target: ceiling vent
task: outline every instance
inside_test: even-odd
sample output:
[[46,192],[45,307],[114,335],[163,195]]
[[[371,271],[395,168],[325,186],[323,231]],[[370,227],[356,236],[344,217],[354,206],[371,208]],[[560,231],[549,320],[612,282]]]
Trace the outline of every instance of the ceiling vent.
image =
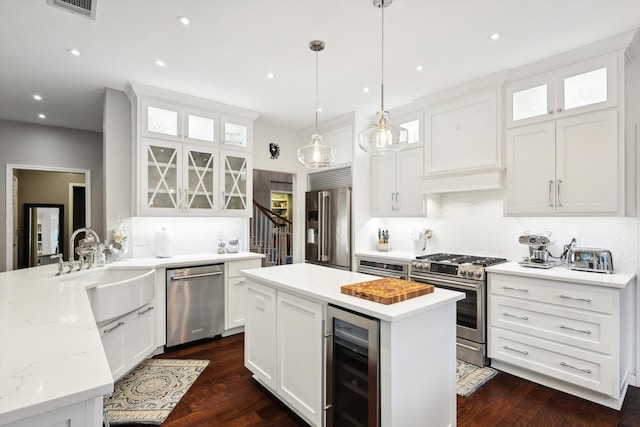
[[95,20],[96,4],[98,0],[47,0],[47,3],[52,6],[65,10],[69,12],[83,16]]

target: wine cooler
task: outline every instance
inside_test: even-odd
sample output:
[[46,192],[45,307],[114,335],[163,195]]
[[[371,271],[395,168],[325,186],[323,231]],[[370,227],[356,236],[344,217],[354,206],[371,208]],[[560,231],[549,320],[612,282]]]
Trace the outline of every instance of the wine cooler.
[[379,399],[379,320],[329,305],[327,309],[328,343],[327,347],[326,412],[326,427],[378,427],[380,418]]

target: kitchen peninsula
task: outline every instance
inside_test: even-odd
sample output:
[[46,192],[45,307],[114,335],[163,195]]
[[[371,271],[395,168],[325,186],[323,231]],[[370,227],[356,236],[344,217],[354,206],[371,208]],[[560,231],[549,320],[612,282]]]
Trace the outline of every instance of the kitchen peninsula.
[[242,270],[248,279],[245,330],[245,366],[252,371],[257,380],[313,426],[323,425],[323,409],[326,403],[324,392],[328,386],[324,377],[326,357],[326,309],[330,305],[379,320],[379,403],[380,425],[399,427],[422,425],[429,419],[429,426],[456,426],[455,341],[456,301],[463,299],[463,293],[436,288],[433,293],[386,305],[341,293],[341,286],[370,281],[378,277],[309,264],[291,264],[266,268]]
[[[103,328],[97,328],[97,314],[92,311],[90,293],[96,285],[96,277],[104,273],[134,271],[155,271],[155,294],[152,299],[156,310],[144,311],[155,316],[157,326],[151,325],[156,334],[137,341],[150,344],[140,358],[149,357],[158,347],[160,352],[164,344],[164,310],[165,268],[221,263],[230,266],[246,265],[250,261],[260,261],[263,255],[246,252],[226,254],[195,254],[175,256],[170,258],[139,258],[115,262],[104,267],[56,276],[57,266],[53,264],[0,273],[0,426],[25,427],[61,425],[102,426],[102,398],[113,391],[114,383],[106,349],[101,338]],[[121,306],[125,306],[128,299],[123,297]],[[236,274],[229,274],[229,280],[234,280]],[[137,315],[137,309],[130,314]]]

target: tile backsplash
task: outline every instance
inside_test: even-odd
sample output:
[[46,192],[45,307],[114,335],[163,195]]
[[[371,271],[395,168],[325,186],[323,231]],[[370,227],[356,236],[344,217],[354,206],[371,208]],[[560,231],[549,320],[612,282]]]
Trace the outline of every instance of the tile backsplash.
[[232,238],[237,237],[241,243],[240,250],[247,251],[246,242],[248,242],[248,219],[236,217],[132,217],[131,222],[131,232],[132,240],[130,252],[132,257],[156,257],[155,237],[157,232],[164,226],[169,235],[171,254],[176,255],[203,253],[215,253],[217,249],[218,238],[222,238],[225,243]]
[[[410,238],[412,231],[416,229],[429,228],[434,232],[432,239],[428,241],[427,253],[446,252],[503,257],[515,262],[528,255],[528,248],[518,243],[518,236],[527,231],[533,232],[550,231],[552,244],[548,248],[553,257],[562,254],[563,246],[576,237],[578,246],[603,248],[611,250],[616,272],[637,272],[638,268],[637,242],[638,238],[637,218],[613,217],[503,217],[503,191],[442,194],[439,204],[439,214],[433,218],[373,218],[371,228],[381,227],[389,230],[394,250],[413,252],[413,243]],[[373,238],[370,247],[356,247],[356,251],[361,250],[375,250]]]

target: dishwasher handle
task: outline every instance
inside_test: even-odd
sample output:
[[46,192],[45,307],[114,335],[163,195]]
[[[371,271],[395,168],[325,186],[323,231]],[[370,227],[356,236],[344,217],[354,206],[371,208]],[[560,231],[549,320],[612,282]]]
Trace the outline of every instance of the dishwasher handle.
[[222,270],[217,272],[213,272],[198,274],[179,276],[175,276],[171,277],[172,282],[173,281],[184,280],[188,279],[204,277],[221,275],[223,274]]

